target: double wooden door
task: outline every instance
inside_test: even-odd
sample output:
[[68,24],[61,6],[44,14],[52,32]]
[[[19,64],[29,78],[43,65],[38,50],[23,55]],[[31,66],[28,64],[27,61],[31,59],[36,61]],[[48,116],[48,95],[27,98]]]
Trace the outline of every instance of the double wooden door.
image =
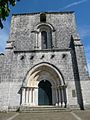
[[39,83],[38,88],[39,86],[38,91],[38,105],[52,105],[52,94],[51,83],[50,82],[46,80],[43,80]]

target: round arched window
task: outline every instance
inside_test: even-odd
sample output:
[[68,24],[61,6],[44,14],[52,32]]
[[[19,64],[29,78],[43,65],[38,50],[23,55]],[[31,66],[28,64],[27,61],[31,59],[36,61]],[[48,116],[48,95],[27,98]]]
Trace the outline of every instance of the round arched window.
[[37,27],[38,33],[37,38],[37,42],[40,49],[52,49],[52,32],[53,32],[51,27],[50,26],[45,24],[42,24]]
[[42,47],[43,49],[47,49],[47,32],[46,31],[42,31],[41,34],[42,43]]

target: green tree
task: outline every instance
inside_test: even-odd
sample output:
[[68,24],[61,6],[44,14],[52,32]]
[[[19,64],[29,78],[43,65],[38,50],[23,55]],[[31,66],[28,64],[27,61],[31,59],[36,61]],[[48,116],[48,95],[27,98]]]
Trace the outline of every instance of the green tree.
[[6,17],[8,17],[10,13],[10,5],[13,6],[17,5],[16,4],[16,1],[20,1],[18,0],[0,0],[0,26],[1,30],[3,27],[3,23],[1,22],[6,20]]

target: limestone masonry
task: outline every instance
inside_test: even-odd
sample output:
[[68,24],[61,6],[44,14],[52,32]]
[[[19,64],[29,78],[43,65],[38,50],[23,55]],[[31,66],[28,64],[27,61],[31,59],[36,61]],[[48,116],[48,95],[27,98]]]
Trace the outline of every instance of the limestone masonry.
[[30,107],[45,106],[56,106],[68,108],[68,107],[73,108],[79,108],[81,109],[90,108],[90,78],[89,78],[83,44],[81,42],[80,37],[77,31],[75,17],[75,12],[46,12],[44,13],[40,13],[20,14],[16,14],[12,16],[11,24],[11,28],[9,40],[7,42],[6,49],[4,54],[0,54],[0,111],[14,111],[18,110],[21,106],[26,107],[26,106]]

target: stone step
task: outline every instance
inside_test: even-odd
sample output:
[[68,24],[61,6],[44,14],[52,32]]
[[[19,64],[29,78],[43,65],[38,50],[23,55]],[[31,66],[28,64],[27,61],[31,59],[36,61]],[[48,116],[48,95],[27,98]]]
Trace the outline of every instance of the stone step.
[[53,107],[50,106],[49,108],[48,106],[36,107],[25,106],[21,106],[20,108],[20,112],[56,112],[67,111],[65,112],[70,111],[72,111],[68,108],[64,108],[52,106]]

